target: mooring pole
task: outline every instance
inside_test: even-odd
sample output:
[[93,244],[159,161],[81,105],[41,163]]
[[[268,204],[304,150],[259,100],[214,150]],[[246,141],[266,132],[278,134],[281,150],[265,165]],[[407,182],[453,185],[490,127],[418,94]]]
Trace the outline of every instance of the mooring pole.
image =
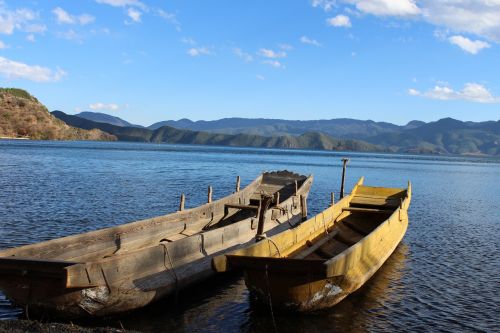
[[236,187],[236,192],[239,192],[240,190],[240,176],[237,176]]
[[256,240],[257,242],[264,238],[264,230],[265,216],[266,212],[271,204],[273,197],[262,193],[258,212],[258,225],[257,229]]
[[295,194],[293,195],[297,196],[298,192],[298,183],[296,179],[295,182]]
[[335,203],[335,199],[334,192],[331,192],[331,205],[332,207]]
[[343,158],[342,160],[343,164],[342,177],[341,183],[340,198],[341,200],[344,196],[344,192],[345,178],[346,168],[347,162],[350,160],[347,158]]
[[183,194],[181,194],[179,207],[179,211],[183,211],[185,206],[185,195]]
[[212,186],[209,186],[208,189],[208,195],[207,202],[210,203],[212,202]]

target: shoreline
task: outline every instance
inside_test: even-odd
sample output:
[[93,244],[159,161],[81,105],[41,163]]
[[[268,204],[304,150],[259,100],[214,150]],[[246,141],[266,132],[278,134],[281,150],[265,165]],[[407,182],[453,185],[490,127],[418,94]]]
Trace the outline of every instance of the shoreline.
[[31,140],[31,138],[29,137],[14,137],[4,136],[0,136],[0,140]]
[[23,333],[27,332],[32,333],[53,333],[57,332],[64,333],[123,333],[133,333],[138,331],[127,330],[123,328],[101,327],[85,327],[73,324],[66,324],[55,322],[49,322],[45,323],[34,320],[19,319],[19,320],[12,319],[8,320],[0,320],[0,333]]

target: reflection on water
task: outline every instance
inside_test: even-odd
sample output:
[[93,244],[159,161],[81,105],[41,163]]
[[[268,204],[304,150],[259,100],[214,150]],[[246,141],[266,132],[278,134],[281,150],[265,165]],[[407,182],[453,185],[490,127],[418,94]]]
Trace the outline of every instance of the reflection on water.
[[[347,155],[351,158],[347,173],[347,189],[361,176],[365,176],[367,184],[404,188],[409,178],[413,183],[413,197],[409,213],[410,223],[406,236],[393,254],[365,286],[333,308],[309,314],[294,314],[274,312],[274,322],[269,308],[253,301],[240,275],[231,275],[210,280],[196,287],[129,315],[81,322],[85,325],[108,325],[146,331],[196,332],[203,331],[258,332],[275,330],[280,332],[373,331],[500,331],[497,319],[500,301],[500,265],[498,236],[500,231],[500,185],[500,165],[498,159],[325,152],[123,143],[0,141],[0,248],[6,248],[87,231],[175,211],[180,193],[186,193],[188,208],[205,202],[207,185],[213,185],[215,199],[233,192],[236,175],[241,175],[244,186],[264,170],[289,169],[315,177],[308,204],[311,215],[328,207],[331,190],[338,193],[341,167],[340,157]],[[17,318],[22,311],[9,303],[0,292],[0,319]]]

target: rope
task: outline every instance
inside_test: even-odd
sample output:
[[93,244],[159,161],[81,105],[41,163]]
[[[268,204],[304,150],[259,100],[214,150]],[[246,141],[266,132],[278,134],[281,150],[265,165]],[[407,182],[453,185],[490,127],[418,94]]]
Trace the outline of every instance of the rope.
[[281,259],[281,254],[279,248],[275,242],[270,238],[268,238],[266,234],[262,234],[262,235],[256,237],[256,239],[257,241],[264,240],[264,239],[273,244],[275,247],[277,251],[279,259],[280,257]]
[[[177,304],[179,289],[178,277],[174,268],[174,266],[168,251],[168,246],[167,248],[166,244],[161,242],[160,244],[164,247],[164,265],[167,270],[171,270],[173,274],[175,283],[175,303]],[[170,268],[168,267],[167,266],[165,260],[165,254],[169,261]]]
[[273,310],[272,301],[271,297],[269,280],[268,271],[268,266],[266,263],[265,268],[266,282],[268,294],[268,298],[271,315],[273,325],[275,333],[276,332],[278,332]]

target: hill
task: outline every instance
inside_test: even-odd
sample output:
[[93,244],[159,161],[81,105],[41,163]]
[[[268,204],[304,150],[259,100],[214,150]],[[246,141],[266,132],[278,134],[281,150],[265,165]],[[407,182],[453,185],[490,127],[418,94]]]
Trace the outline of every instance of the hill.
[[85,130],[70,126],[55,117],[34,97],[24,90],[12,88],[0,88],[0,137],[17,138],[23,137],[38,140],[104,140],[109,141],[118,139],[116,137],[97,129]]
[[238,135],[214,133],[173,128],[169,126],[163,126],[155,130],[141,128],[123,127],[91,121],[75,116],[66,114],[60,111],[55,111],[51,114],[73,126],[88,129],[97,128],[117,136],[119,140],[161,143],[186,144],[220,145],[240,147],[286,148],[316,149],[346,151],[384,151],[384,149],[372,144],[367,143],[359,140],[350,140],[336,139],[320,133],[306,133],[299,136],[273,136],[269,137],[249,134],[236,134]]
[[96,122],[107,123],[113,125],[124,127],[143,127],[143,126],[132,124],[118,117],[109,115],[104,113],[86,111],[75,114],[77,115],[75,116]]
[[450,118],[445,118],[435,122],[431,122],[420,126],[416,128],[412,128],[399,133],[384,134],[372,137],[368,139],[369,142],[387,147],[392,150],[399,152],[451,154],[500,155],[500,121],[492,121],[475,123],[473,122],[464,122]]
[[[170,120],[156,123],[148,127],[154,130],[162,126],[170,126],[175,128],[226,134],[248,134],[265,136],[286,135],[299,135],[311,132],[320,132],[332,136],[340,138],[359,139],[365,139],[371,136],[386,133],[397,133],[405,127],[383,122],[377,122],[369,120],[360,120],[344,118],[325,120],[311,120],[301,121],[297,120],[265,119],[229,118],[209,121],[192,121],[188,119],[183,119],[176,121]],[[415,126],[416,122],[411,126]]]

